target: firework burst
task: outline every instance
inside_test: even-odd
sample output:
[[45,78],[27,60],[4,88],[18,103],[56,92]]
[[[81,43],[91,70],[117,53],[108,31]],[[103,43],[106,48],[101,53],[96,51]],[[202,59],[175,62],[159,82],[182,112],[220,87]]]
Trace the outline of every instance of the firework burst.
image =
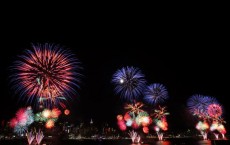
[[26,100],[31,104],[35,99],[42,104],[44,104],[48,107],[53,106],[57,106],[61,102],[66,102],[66,98],[76,93],[74,87],[79,88],[79,79],[79,75],[76,71],[78,67],[78,63],[73,54],[68,51],[63,49],[59,45],[46,44],[42,45],[41,44],[37,45],[32,45],[33,50],[26,50],[25,54],[21,56],[19,60],[14,63],[13,70],[13,74],[11,77],[11,82],[13,83],[13,87],[17,93],[19,92],[21,96],[27,96]]
[[34,115],[32,111],[31,107],[26,107],[28,108],[23,108],[19,109],[16,113],[16,117],[10,120],[10,127],[14,128],[14,132],[18,134],[19,135],[23,133],[25,133],[25,132],[28,128],[34,121]]
[[139,102],[138,102],[134,104],[126,104],[124,108],[129,111],[126,113],[130,113],[128,112],[139,114],[140,112],[144,112],[143,111],[141,108],[145,105],[143,103]]
[[166,107],[163,107],[159,106],[159,109],[155,109],[153,114],[151,114],[155,117],[153,118],[160,119],[165,118],[167,114],[168,116],[169,114],[169,112],[167,112]]
[[194,95],[188,99],[187,104],[188,107],[190,111],[191,112],[193,113],[198,110],[201,112],[207,112],[207,109],[210,104],[214,104],[218,102],[217,101],[215,98],[207,96],[199,95]]
[[156,84],[151,84],[151,85],[146,88],[148,89],[146,89],[144,94],[145,94],[144,100],[150,104],[156,104],[164,102],[167,98],[168,100],[168,94],[167,90],[165,86],[161,84],[155,83]]
[[146,83],[146,79],[145,81],[144,76],[142,73],[138,68],[130,67],[124,67],[121,69],[116,71],[114,75],[113,74],[112,83],[114,83],[116,85],[115,89],[115,93],[121,95],[121,97],[128,101],[132,102],[133,100],[138,99],[138,98],[143,92],[144,87],[145,89]]
[[56,123],[54,121],[50,119],[50,120],[47,121],[45,125],[45,127],[49,129],[54,127],[54,123]]
[[219,118],[222,114],[222,107],[220,105],[216,104],[210,104],[207,109],[208,115],[213,118]]
[[28,126],[21,125],[17,125],[16,127],[15,125],[14,132],[17,133],[19,135],[20,135],[24,133],[28,130]]

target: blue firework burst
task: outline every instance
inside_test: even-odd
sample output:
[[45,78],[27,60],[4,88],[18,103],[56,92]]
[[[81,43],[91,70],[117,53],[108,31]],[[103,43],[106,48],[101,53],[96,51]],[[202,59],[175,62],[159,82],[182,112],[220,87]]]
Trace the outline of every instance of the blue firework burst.
[[152,104],[152,105],[162,103],[167,99],[168,99],[168,92],[165,86],[161,84],[157,83],[156,83],[149,85],[146,89],[144,95],[145,93],[144,99],[147,103]]
[[27,119],[26,124],[27,126],[31,125],[34,121],[34,114],[31,108],[32,107],[27,107],[26,113],[27,115]]
[[14,131],[15,133],[19,135],[23,134],[28,130],[28,126],[20,125],[19,124],[15,126]]
[[214,103],[218,104],[218,101],[216,100],[217,99],[209,96],[205,96],[198,94],[192,96],[188,99],[187,104],[189,111],[193,113],[198,110],[202,112],[206,112],[207,111],[207,107],[211,104],[215,104]]
[[143,93],[143,89],[144,89],[146,85],[146,81],[144,77],[144,75],[139,68],[132,67],[126,66],[128,67],[124,67],[121,69],[117,70],[113,76],[112,81],[115,85],[115,93],[119,95],[126,100],[131,102],[139,98],[142,93]]

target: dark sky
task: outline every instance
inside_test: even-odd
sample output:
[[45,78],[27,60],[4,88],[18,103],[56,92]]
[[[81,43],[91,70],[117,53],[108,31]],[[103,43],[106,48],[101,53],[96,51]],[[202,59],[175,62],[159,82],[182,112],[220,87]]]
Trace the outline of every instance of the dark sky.
[[212,18],[198,19],[192,17],[180,19],[172,17],[164,21],[160,21],[153,25],[147,20],[143,20],[141,24],[135,23],[135,19],[118,21],[111,19],[104,21],[91,15],[88,21],[76,21],[79,23],[74,23],[63,21],[60,25],[59,20],[54,17],[50,21],[34,19],[32,20],[22,19],[21,21],[13,20],[4,22],[4,27],[0,28],[5,31],[1,34],[0,75],[0,90],[1,94],[0,109],[0,120],[7,120],[13,117],[18,108],[26,104],[23,102],[18,102],[18,96],[15,96],[10,89],[8,77],[10,76],[9,68],[16,59],[17,61],[17,55],[23,54],[23,50],[31,48],[31,43],[52,43],[59,44],[68,48],[75,54],[82,64],[80,65],[84,68],[81,72],[84,76],[80,85],[79,96],[73,97],[69,107],[72,114],[68,117],[73,123],[82,120],[89,121],[92,117],[97,123],[108,122],[112,125],[116,125],[116,115],[123,112],[123,101],[116,95],[114,95],[111,79],[114,72],[118,69],[125,66],[132,66],[140,68],[145,75],[148,83],[163,83],[168,89],[170,98],[166,103],[171,114],[169,117],[169,126],[174,129],[184,129],[191,126],[192,122],[186,111],[186,102],[189,97],[194,94],[201,94],[216,97],[223,106],[225,111],[223,116],[227,121],[227,126],[229,126],[229,110],[227,98],[229,97],[229,66],[230,58],[227,50],[229,47],[228,40],[225,34],[225,22],[221,19],[214,23]]

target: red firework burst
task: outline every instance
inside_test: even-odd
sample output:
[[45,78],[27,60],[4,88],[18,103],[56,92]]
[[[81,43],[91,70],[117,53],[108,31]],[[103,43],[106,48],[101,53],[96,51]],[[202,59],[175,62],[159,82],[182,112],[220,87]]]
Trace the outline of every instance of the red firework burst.
[[10,127],[13,128],[18,124],[18,122],[17,118],[14,118],[10,120]]
[[70,110],[66,109],[65,111],[64,109],[64,113],[65,115],[69,115],[70,114]]
[[57,105],[61,102],[66,101],[66,97],[69,97],[76,92],[75,91],[74,86],[79,87],[77,83],[79,82],[78,78],[78,74],[76,71],[78,64],[72,53],[66,50],[61,49],[58,45],[45,44],[43,45],[33,45],[33,50],[27,50],[25,54],[20,57],[20,60],[16,61],[13,70],[15,70],[14,75],[12,75],[12,82],[17,91],[18,91],[24,96],[29,96],[28,101],[35,98],[41,103],[50,106]]
[[208,107],[208,113],[210,117],[217,118],[221,116],[222,114],[222,107],[220,105],[216,104],[210,104]]

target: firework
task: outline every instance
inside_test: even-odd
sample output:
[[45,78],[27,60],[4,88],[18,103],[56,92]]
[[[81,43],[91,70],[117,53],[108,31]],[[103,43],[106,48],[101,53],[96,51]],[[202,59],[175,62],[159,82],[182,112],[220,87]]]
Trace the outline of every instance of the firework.
[[149,126],[152,122],[151,118],[148,116],[144,116],[146,117],[142,117],[141,123],[142,121],[142,126],[147,127],[145,126]]
[[160,132],[160,128],[157,126],[155,126],[154,129],[156,131],[159,141],[162,141],[163,139],[163,133]]
[[43,118],[42,112],[40,112],[36,114],[35,117],[35,121],[39,122],[40,121],[46,122],[45,121],[48,119],[44,117]]
[[[193,115],[196,116],[200,119],[206,120],[210,117],[209,116],[207,112],[207,110],[194,109],[193,111]],[[190,111],[191,111],[191,110],[190,109]]]
[[214,131],[218,129],[219,124],[216,122],[214,124],[213,122],[211,126],[210,127],[210,131]]
[[117,120],[119,121],[123,120],[123,116],[121,115],[117,115]]
[[225,125],[220,124],[217,129],[221,134],[226,134],[226,130],[224,126]]
[[155,132],[156,131],[158,138],[160,141],[163,140],[163,132],[159,131],[161,130],[166,131],[168,130],[168,124],[166,118],[167,114],[168,116],[169,114],[166,109],[166,107],[163,107],[159,106],[159,108],[154,110],[154,113],[150,115],[154,117],[154,121],[156,125],[154,128]]
[[116,71],[114,75],[113,76],[112,81],[115,85],[115,93],[121,95],[121,97],[130,102],[132,102],[137,99],[143,93],[143,89],[144,89],[146,85],[146,80],[145,82],[144,76],[141,71],[137,68],[131,67],[124,67],[121,69]]
[[51,110],[51,117],[54,118],[58,118],[60,116],[61,112],[58,108],[55,108]]
[[209,126],[207,122],[202,122],[200,120],[196,126],[197,129],[201,131],[205,131],[205,130],[209,129]]
[[[133,105],[131,104],[127,104],[124,108],[130,110],[124,114],[126,115],[123,116],[119,115],[117,117],[118,121],[118,125],[121,130],[126,130],[126,126],[128,127],[132,127],[133,129],[137,129],[142,126],[142,129],[144,133],[149,133],[149,129],[150,123],[151,125],[153,121],[152,119],[147,112],[141,109],[141,108],[143,105],[143,103],[138,102]],[[166,120],[166,115],[168,115],[170,114],[166,111],[165,107],[160,107],[159,105],[159,110],[155,110],[154,114],[153,114],[155,121],[156,124],[160,131],[161,128],[164,131],[168,130],[168,124]]]
[[131,117],[129,113],[126,113],[124,116],[124,120],[127,121],[131,119]]
[[34,121],[34,115],[32,110],[31,107],[27,107],[26,114],[27,112],[27,122],[26,120],[27,125],[29,125],[33,123]]
[[149,128],[145,126],[145,127],[142,128],[143,132],[147,134],[148,132],[149,134]]
[[137,134],[135,131],[131,131],[128,133],[132,141],[132,143],[134,143],[136,138]]
[[17,124],[14,128],[14,132],[18,134],[19,135],[20,135],[24,133],[28,130],[28,126],[24,126],[24,125]]
[[126,126],[128,126],[128,127],[132,126],[133,122],[134,121],[130,119],[126,121]]
[[220,124],[217,129],[221,134],[223,139],[225,139],[226,130],[224,126],[225,125]]
[[132,130],[133,131],[129,131],[129,133],[128,133],[132,141],[132,143],[138,143],[139,144],[141,138],[140,135],[136,134],[138,133],[136,132]]
[[16,114],[16,117],[18,121],[18,125],[19,124],[23,126],[26,125],[27,120],[28,116],[27,117],[26,109],[24,108],[22,108],[18,110]]
[[153,104],[163,103],[167,98],[168,100],[168,94],[167,90],[165,86],[161,84],[155,83],[156,84],[151,84],[150,87],[149,85],[145,91],[144,96],[145,94],[144,100],[150,104],[155,105]]
[[10,120],[10,127],[13,128],[18,124],[18,122],[17,118],[14,118]]
[[64,113],[65,115],[69,115],[70,114],[70,110],[66,109],[65,109]]
[[212,131],[215,133],[213,133],[215,136],[217,140],[218,138],[218,134],[216,133],[213,131],[219,131],[217,132],[221,133],[223,139],[225,139],[226,130],[223,124],[220,124],[216,122],[215,122],[211,125],[210,130],[211,131]]
[[139,145],[141,138],[141,136],[139,135],[137,135],[136,140],[136,141]]
[[47,109],[46,109],[42,112],[42,116],[45,118],[51,118],[51,112],[52,114],[51,110]]
[[216,104],[210,104],[207,109],[208,115],[213,118],[217,118],[221,116],[222,114],[222,107],[220,105]]
[[207,135],[208,133],[204,131],[201,131],[201,135],[203,136],[203,140],[207,140]]
[[133,121],[132,124],[131,128],[132,127],[134,129],[138,129],[139,127],[139,126],[136,121]]
[[39,130],[36,134],[36,140],[38,145],[40,144],[44,137],[43,132]]
[[166,120],[167,119],[162,119],[160,120],[156,120],[156,125],[161,129],[165,131],[168,130],[168,124]]
[[219,139],[219,134],[217,133],[213,133],[216,139]]
[[210,104],[214,104],[218,102],[217,101],[215,98],[207,96],[199,95],[194,95],[188,99],[187,104],[188,107],[190,111],[191,112],[193,113],[198,110],[201,112],[207,112],[207,109]]
[[207,122],[203,122],[199,121],[196,126],[197,130],[199,130],[201,134],[202,135],[204,140],[207,140],[207,136],[209,127],[209,124]]
[[120,120],[122,121],[118,121],[117,123],[119,127],[119,128],[121,131],[125,131],[127,128],[124,120]]
[[155,126],[154,129],[157,133],[158,132],[160,131],[160,128],[157,126]]
[[59,109],[55,108],[51,110],[47,109],[45,109],[41,112],[38,112],[35,116],[35,121],[47,122],[45,124],[45,126],[48,130],[49,129],[54,127],[55,123],[58,119],[59,115],[60,117],[61,111]]
[[54,127],[54,121],[51,119],[50,119],[46,122],[45,126],[48,130],[49,129]]
[[125,105],[125,109],[130,110],[126,113],[130,113],[128,112],[139,114],[141,112],[142,112],[144,111],[140,108],[142,108],[144,104],[140,102],[138,102],[134,104],[127,104]]
[[32,45],[33,50],[26,50],[24,55],[20,56],[20,60],[16,61],[13,67],[13,74],[11,77],[11,81],[13,84],[13,88],[23,96],[27,96],[26,100],[31,103],[35,100],[42,104],[49,106],[54,106],[59,105],[60,102],[65,102],[67,97],[71,97],[72,94],[75,94],[75,90],[74,87],[79,87],[78,82],[79,84],[79,73],[76,72],[76,68],[78,68],[78,63],[73,54],[68,51],[69,50],[64,50],[57,45],[47,44],[42,45],[40,44],[38,45]]
[[28,132],[28,130],[26,134],[28,143],[30,145],[33,141],[35,137],[35,136],[32,131]]
[[154,118],[158,119],[165,118],[166,115],[169,115],[169,112],[167,112],[166,107],[163,107],[159,106],[159,109],[155,109],[153,114]]
[[30,125],[34,122],[34,115],[32,111],[31,107],[26,107],[28,108],[20,108],[16,113],[16,117],[14,117],[14,118],[10,120],[10,127],[14,128],[14,132],[20,135],[20,134],[25,133],[25,132],[29,126]]
[[157,132],[157,134],[159,141],[162,141],[163,139],[163,133]]
[[138,113],[138,114],[135,119],[136,123],[139,125],[146,126],[148,126],[151,121],[150,117],[149,119],[149,114],[146,112],[142,112]]
[[[221,133],[221,131],[225,131],[220,128],[225,128],[220,125],[225,122],[222,117],[221,119],[222,112],[222,108],[218,103],[216,99],[211,97],[199,95],[195,95],[191,97],[190,97],[187,103],[187,105],[191,113],[193,113],[193,115],[198,116],[199,121],[196,126],[196,129],[200,131],[201,135],[202,135],[204,140],[207,140],[208,129],[210,128],[210,131],[212,131],[216,138],[216,139],[219,138],[218,134],[216,133],[217,131],[219,132],[223,135],[222,136],[224,139],[224,135],[223,132]],[[212,125],[211,123],[212,121]]]

